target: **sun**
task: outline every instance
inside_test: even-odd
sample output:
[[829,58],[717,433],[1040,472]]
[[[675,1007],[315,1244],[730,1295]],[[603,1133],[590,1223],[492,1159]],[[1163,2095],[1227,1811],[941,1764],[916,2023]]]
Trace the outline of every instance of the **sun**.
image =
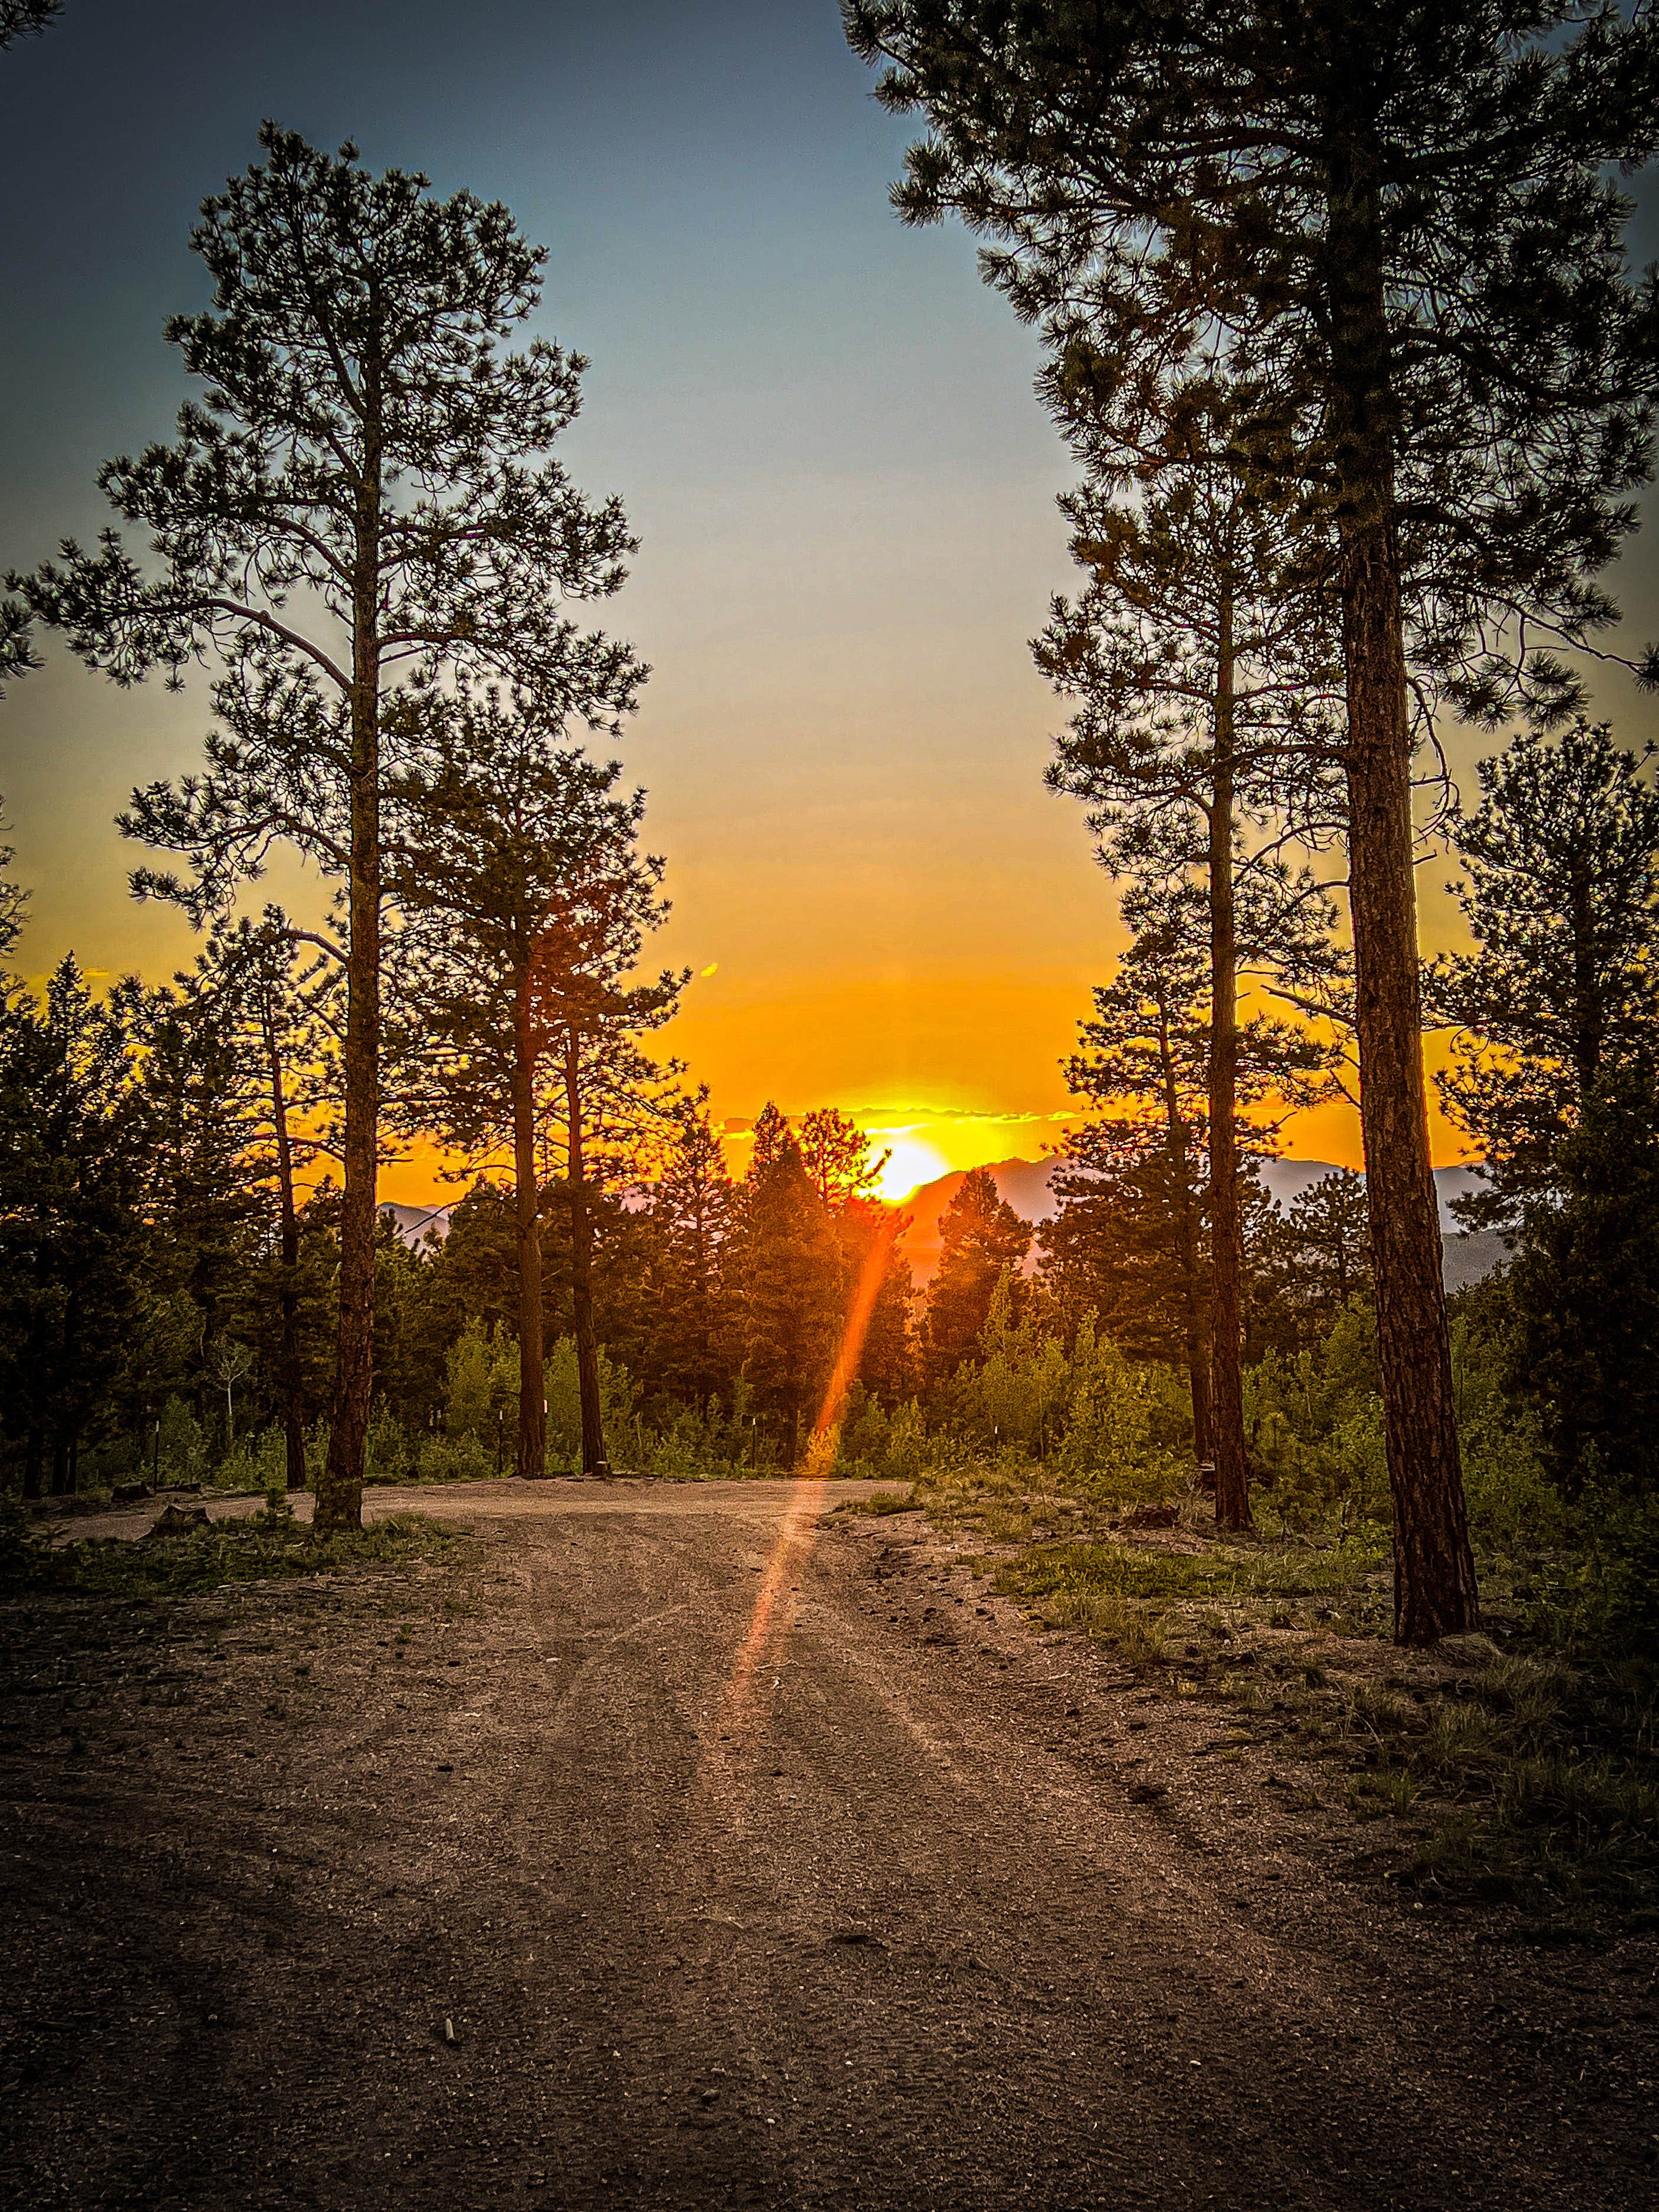
[[890,1142],[890,1156],[884,1165],[876,1188],[878,1196],[890,1204],[900,1203],[923,1185],[949,1172],[949,1164],[932,1146],[915,1137],[900,1134]]

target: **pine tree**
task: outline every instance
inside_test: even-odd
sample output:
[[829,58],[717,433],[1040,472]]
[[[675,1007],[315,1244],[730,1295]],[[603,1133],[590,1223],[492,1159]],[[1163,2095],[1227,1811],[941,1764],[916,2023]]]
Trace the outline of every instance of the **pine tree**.
[[122,520],[149,530],[155,568],[141,566],[113,532],[8,585],[88,664],[123,684],[216,653],[224,667],[206,775],[138,793],[127,825],[150,844],[185,855],[196,881],[147,880],[198,915],[215,910],[280,838],[290,840],[344,882],[348,1009],[343,1053],[344,1158],[337,1371],[328,1465],[316,1499],[319,1529],[357,1526],[371,1389],[379,1111],[384,799],[405,715],[394,679],[430,680],[446,667],[494,667],[607,730],[630,708],[640,672],[627,648],[576,629],[562,603],[614,592],[631,544],[617,504],[588,507],[548,453],[578,410],[582,361],[541,341],[503,350],[538,301],[544,255],[521,240],[507,210],[462,192],[440,203],[416,173],[368,174],[348,144],[332,157],[268,123],[259,135],[265,159],[206,203],[191,243],[215,279],[213,307],[167,327],[207,398],[180,411],[178,442],[106,464],[99,480]]
[[[1099,857],[1112,873],[1184,871],[1202,886],[1209,968],[1208,1098],[1211,1372],[1194,1416],[1215,1467],[1218,1521],[1234,1529],[1249,1522],[1241,1362],[1245,1288],[1237,1117],[1240,976],[1254,969],[1307,994],[1335,982],[1326,900],[1304,871],[1294,877],[1281,856],[1280,815],[1288,801],[1308,836],[1317,838],[1332,808],[1335,670],[1333,641],[1285,571],[1285,516],[1230,460],[1224,394],[1193,414],[1194,458],[1171,462],[1145,485],[1090,452],[1085,410],[1063,410],[1095,475],[1062,505],[1073,524],[1073,557],[1092,571],[1091,586],[1074,605],[1058,598],[1036,657],[1058,690],[1079,702],[1048,773],[1050,786],[1085,799]],[[1240,892],[1256,909],[1253,946],[1240,931]]]
[[1647,476],[1659,362],[1653,290],[1626,279],[1622,236],[1631,210],[1610,172],[1650,160],[1659,138],[1659,33],[1647,14],[1373,0],[1201,0],[1176,10],[1060,0],[848,0],[845,20],[856,52],[887,64],[878,97],[930,123],[895,198],[913,222],[955,210],[990,240],[983,266],[1022,315],[1042,324],[1060,386],[1091,389],[1094,436],[1133,463],[1166,461],[1182,449],[1194,392],[1218,360],[1246,380],[1237,441],[1249,468],[1279,481],[1300,513],[1297,558],[1340,621],[1345,681],[1346,811],[1361,1084],[1395,1547],[1397,1638],[1413,1644],[1474,1625],[1479,1607],[1461,1479],[1422,1072],[1410,794],[1413,705],[1442,696],[1486,712],[1515,688],[1559,708],[1575,690],[1557,645],[1575,649],[1615,614],[1594,580],[1636,519],[1627,494]]
[[1650,1054],[1608,1061],[1580,1099],[1575,1124],[1555,1149],[1553,1191],[1530,1196],[1525,1204],[1518,1251],[1504,1287],[1514,1334],[1511,1385],[1538,1407],[1555,1474],[1571,1496],[1595,1484],[1650,1493],[1659,1486],[1659,1073]]
[[988,1167],[971,1170],[940,1215],[941,1242],[938,1270],[927,1290],[923,1322],[923,1358],[928,1378],[937,1383],[948,1378],[976,1346],[1000,1280],[1022,1268],[1032,1243],[1033,1230],[1000,1196]]
[[702,1407],[729,1381],[740,1360],[732,1284],[728,1278],[736,1218],[736,1199],[721,1141],[709,1118],[705,1093],[678,1100],[669,1120],[669,1145],[660,1173],[649,1188],[649,1211],[656,1235],[657,1275],[654,1283],[653,1370],[659,1386],[680,1401]]
[[1452,839],[1464,872],[1453,885],[1476,950],[1437,961],[1426,977],[1431,1004],[1465,1032],[1455,1065],[1441,1079],[1445,1101],[1483,1152],[1486,1186],[1458,1206],[1473,1224],[1517,1228],[1525,1202],[1549,1192],[1560,1146],[1578,1126],[1585,1101],[1605,1066],[1653,1048],[1659,1031],[1659,796],[1643,775],[1647,762],[1614,746],[1609,727],[1580,720],[1553,742],[1536,730],[1522,731],[1506,753],[1480,763],[1481,806],[1454,824]]
[[833,1107],[811,1110],[803,1117],[798,1138],[803,1161],[825,1206],[834,1209],[843,1206],[851,1199],[868,1196],[891,1154],[876,1151],[871,1140],[849,1117]]
[[[1179,1343],[1190,1380],[1196,1457],[1210,1460],[1215,1431],[1209,1392],[1212,1281],[1206,1201],[1211,1180],[1200,1165],[1211,1099],[1210,963],[1200,921],[1208,902],[1202,892],[1176,878],[1135,886],[1122,901],[1133,936],[1111,983],[1096,990],[1094,1018],[1080,1027],[1083,1050],[1066,1063],[1068,1088],[1105,1113],[1073,1133],[1054,1180],[1060,1216],[1045,1227],[1044,1247],[1068,1309],[1079,1305],[1080,1274],[1093,1273],[1091,1304],[1113,1335],[1162,1356]],[[1272,1103],[1277,1115],[1244,1125],[1253,1152],[1271,1152],[1279,1120],[1316,1094],[1325,1055],[1306,1034],[1261,1015],[1237,1026],[1230,1107],[1234,1113]],[[1242,1168],[1234,1165],[1234,1209]]]
[[842,1336],[845,1311],[842,1256],[829,1212],[803,1161],[799,1143],[786,1117],[769,1101],[756,1123],[754,1148],[740,1194],[740,1277],[743,1294],[744,1370],[759,1409],[775,1425],[787,1466],[794,1466],[823,1403]]
[[[9,962],[21,931],[30,894],[9,873],[15,857],[14,847],[0,842],[0,963]],[[0,965],[0,1006],[7,1002],[16,985],[8,969]],[[9,826],[0,808],[0,834]]]
[[61,12],[62,0],[0,0],[0,52],[9,48],[20,38],[40,33]]
[[1369,1231],[1363,1178],[1351,1170],[1337,1169],[1299,1193],[1282,1215],[1269,1202],[1262,1207],[1259,1231],[1250,1241],[1249,1255],[1260,1327],[1276,1318],[1290,1344],[1300,1349],[1317,1340],[1356,1297],[1369,1302],[1373,1293]]
[[264,1174],[251,1108],[257,1074],[243,1049],[235,1011],[199,975],[185,975],[149,998],[135,1028],[143,1062],[135,1102],[145,1124],[142,1203],[147,1227],[147,1286],[164,1304],[180,1300],[196,1319],[196,1348],[192,1375],[198,1417],[206,1419],[212,1409],[214,1363],[241,1341],[246,1293],[265,1211],[257,1187]]
[[307,1482],[304,1437],[308,1407],[301,1310],[307,1292],[301,1267],[301,1222],[296,1175],[325,1152],[333,1103],[331,1081],[341,1010],[339,970],[326,957],[299,957],[300,934],[280,907],[267,905],[258,922],[246,916],[213,935],[198,963],[198,988],[218,996],[236,1024],[242,1070],[242,1110],[250,1125],[248,1178],[266,1187],[276,1221],[276,1368],[289,1490],[302,1490]]
[[526,691],[459,696],[422,702],[425,736],[396,787],[402,836],[392,884],[406,921],[396,947],[393,988],[408,1086],[398,1111],[408,1124],[433,1127],[477,1161],[498,1147],[510,1152],[518,1245],[520,1372],[518,1473],[537,1478],[546,1470],[539,1149],[552,1121],[564,1131],[576,1337],[596,1474],[604,1458],[592,1309],[592,1230],[583,1157],[595,1113],[617,1133],[629,1084],[642,1099],[659,1075],[625,1040],[669,1018],[683,978],[627,989],[620,981],[637,962],[644,936],[666,916],[658,893],[663,862],[636,849],[645,798],[617,795],[618,763],[595,763],[567,742],[564,702],[550,714]]
[[50,976],[41,1001],[18,994],[0,1013],[0,1431],[21,1452],[23,1495],[39,1497],[48,1462],[54,1493],[75,1489],[81,1443],[102,1417],[122,1362],[137,1299],[144,1237],[140,1201],[145,1133],[137,1083],[143,994],[127,978],[102,1003],[94,1000],[71,955]]

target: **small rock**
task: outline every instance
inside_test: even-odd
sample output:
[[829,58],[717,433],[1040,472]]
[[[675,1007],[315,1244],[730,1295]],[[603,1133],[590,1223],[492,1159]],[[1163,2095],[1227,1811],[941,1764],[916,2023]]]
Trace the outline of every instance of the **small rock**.
[[205,1507],[182,1509],[169,1504],[152,1526],[145,1540],[170,1538],[186,1534],[209,1524],[209,1516]]
[[1139,1506],[1127,1516],[1125,1525],[1132,1528],[1174,1528],[1178,1522],[1178,1509],[1172,1505],[1148,1505]]

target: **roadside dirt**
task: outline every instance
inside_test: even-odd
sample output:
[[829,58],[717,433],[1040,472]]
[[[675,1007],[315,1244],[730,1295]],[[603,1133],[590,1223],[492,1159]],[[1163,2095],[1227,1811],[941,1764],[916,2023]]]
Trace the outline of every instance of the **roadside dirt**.
[[167,1604],[33,1597],[0,1604],[4,2008],[0,2022],[0,2203],[70,2212],[124,2208],[910,2208],[1100,2207],[1632,2208],[1659,2189],[1659,1941],[1540,1948],[1522,1923],[1414,1906],[1355,1863],[1358,1832],[1250,1757],[1228,1759],[1224,1711],[1146,1700],[1083,1645],[1039,1637],[916,1517],[823,1516],[848,1486],[497,1485],[373,1496],[469,1524],[477,1538],[438,1567],[241,1586]]

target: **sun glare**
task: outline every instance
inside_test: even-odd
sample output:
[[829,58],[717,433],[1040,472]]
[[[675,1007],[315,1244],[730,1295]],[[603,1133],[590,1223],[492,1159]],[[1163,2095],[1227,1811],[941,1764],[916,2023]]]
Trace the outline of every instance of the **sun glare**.
[[918,1188],[949,1172],[949,1164],[930,1144],[914,1137],[898,1136],[890,1142],[890,1154],[877,1185],[878,1196],[888,1203],[898,1203],[909,1197]]

